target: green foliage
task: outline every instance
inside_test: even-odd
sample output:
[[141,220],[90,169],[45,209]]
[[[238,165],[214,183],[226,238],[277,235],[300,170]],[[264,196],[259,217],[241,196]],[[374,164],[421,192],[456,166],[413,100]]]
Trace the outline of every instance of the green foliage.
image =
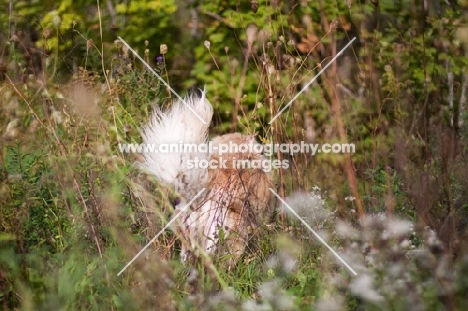
[[372,212],[380,213],[385,212],[387,208],[392,207],[396,214],[402,217],[408,217],[412,218],[416,215],[410,210],[407,209],[410,203],[406,193],[404,192],[405,188],[401,180],[396,171],[388,167],[384,169],[378,167],[373,170],[368,170],[364,173],[367,181],[365,184],[371,185],[371,189],[366,192],[370,195],[362,197],[368,204],[368,205],[373,207]]
[[163,35],[163,39],[168,39],[168,32],[170,32],[172,28],[170,24],[171,20],[170,16],[176,11],[177,7],[174,0],[152,1],[133,1],[126,3],[117,4],[116,9],[117,13],[128,18],[129,22],[121,36],[129,37],[129,42],[136,44],[142,43],[149,38],[151,38]]
[[[144,310],[307,309],[328,310],[330,305],[352,310],[405,310],[409,300],[422,309],[463,309],[466,305],[466,242],[468,185],[466,93],[468,89],[466,3],[428,1],[426,12],[414,1],[362,1],[260,2],[256,11],[251,2],[147,1],[31,1],[2,1],[0,20],[0,153],[0,304],[4,309],[49,310]],[[167,222],[172,213],[171,190],[140,173],[134,164],[140,157],[119,153],[118,143],[141,142],[139,130],[151,113],[152,106],[170,104],[171,95],[161,84],[121,43],[114,40],[122,36],[176,91],[205,86],[216,112],[210,135],[236,131],[255,134],[262,143],[307,142],[319,143],[352,142],[358,147],[348,166],[344,155],[274,155],[272,159],[290,160],[291,169],[275,172],[273,185],[285,196],[320,184],[330,199],[320,209],[333,206],[340,222],[314,226],[338,252],[353,260],[359,277],[351,276],[303,226],[284,217],[281,205],[274,220],[258,229],[259,240],[231,271],[217,269],[226,258],[206,258],[192,268],[179,264],[177,238],[168,230],[120,277],[116,274]],[[274,123],[267,124],[354,35],[358,39]],[[414,221],[414,231],[393,237],[391,229],[396,217]],[[357,202],[349,173],[355,178],[364,209],[371,217],[365,222],[356,217]],[[365,285],[370,295],[354,290]],[[389,215],[382,221],[371,215]],[[353,224],[348,232],[342,223]]]

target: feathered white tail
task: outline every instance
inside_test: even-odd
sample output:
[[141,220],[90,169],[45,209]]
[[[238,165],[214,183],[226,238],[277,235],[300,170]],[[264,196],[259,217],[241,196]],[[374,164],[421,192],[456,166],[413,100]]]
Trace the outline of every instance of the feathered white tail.
[[[199,145],[207,142],[208,129],[213,113],[213,108],[202,91],[202,96],[199,98],[192,95],[185,98],[184,102],[179,100],[175,102],[169,111],[162,112],[159,107],[155,107],[153,114],[149,122],[142,130],[143,142],[148,145],[159,146],[173,144],[179,145],[186,144],[194,144]],[[205,186],[208,181],[208,174],[207,169],[197,168],[188,168],[189,161],[193,161],[196,157],[200,160],[209,158],[208,152],[189,151],[179,150],[175,152],[163,153],[158,150],[158,152],[148,152],[144,153],[145,160],[144,167],[161,181],[167,184],[173,185],[176,191],[183,197],[183,202],[179,205],[183,206],[199,192]],[[205,124],[201,122],[200,118],[204,120]]]

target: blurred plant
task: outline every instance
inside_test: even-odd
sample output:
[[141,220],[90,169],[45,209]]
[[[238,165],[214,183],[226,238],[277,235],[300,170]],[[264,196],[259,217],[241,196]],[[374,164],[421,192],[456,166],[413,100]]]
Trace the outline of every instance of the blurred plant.
[[[343,307],[346,299],[353,304],[353,308],[364,308],[372,310],[390,309],[397,310],[455,309],[461,307],[466,301],[459,296],[459,284],[466,284],[466,276],[457,272],[466,269],[466,259],[460,258],[459,264],[453,265],[453,260],[450,255],[445,252],[444,247],[434,231],[428,227],[419,232],[415,232],[411,222],[396,218],[388,218],[383,214],[368,217],[359,232],[343,220],[337,223],[336,228],[344,243],[342,253],[344,257],[356,270],[358,275],[350,279],[341,275],[333,274],[333,286],[339,290],[329,299],[325,297],[319,301],[319,306],[328,306],[324,301],[330,300],[334,304],[339,304]],[[415,240],[423,241],[420,245]],[[359,298],[355,301],[352,297]]]
[[[313,307],[321,310],[358,309],[464,309],[466,302],[468,261],[465,250],[467,221],[466,94],[468,89],[466,3],[430,2],[421,10],[411,1],[332,2],[318,1],[293,3],[287,1],[228,3],[211,3],[137,0],[123,3],[87,1],[32,1],[3,1],[4,14],[0,14],[0,164],[0,303],[4,309],[145,309],[178,310],[275,309],[302,310]],[[261,142],[333,142],[345,139],[355,143],[358,151],[347,171],[355,172],[368,217],[364,221],[356,218],[358,196],[350,191],[353,186],[343,173],[344,155],[273,155],[290,160],[292,170],[277,172],[279,193],[283,197],[318,184],[327,192],[327,201],[318,190],[290,197],[291,203],[358,271],[358,277],[351,276],[299,225],[280,215],[260,230],[265,238],[233,271],[217,271],[210,259],[196,267],[182,267],[176,258],[178,244],[170,231],[164,233],[119,279],[115,276],[125,262],[161,229],[172,213],[171,192],[136,170],[133,164],[139,157],[116,152],[118,142],[140,142],[139,128],[150,113],[152,104],[170,104],[158,81],[115,40],[119,34],[176,89],[207,85],[208,95],[218,110],[212,135],[236,130],[258,135]],[[359,39],[270,126],[267,122],[355,35]]]

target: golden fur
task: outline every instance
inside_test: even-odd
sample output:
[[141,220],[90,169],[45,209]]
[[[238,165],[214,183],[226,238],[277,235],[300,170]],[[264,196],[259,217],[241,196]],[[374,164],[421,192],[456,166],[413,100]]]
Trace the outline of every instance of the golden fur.
[[[249,234],[259,225],[268,219],[271,215],[268,205],[270,195],[271,179],[270,174],[265,172],[261,169],[238,168],[233,165],[235,160],[264,160],[263,155],[256,153],[214,153],[209,158],[218,162],[225,161],[227,167],[223,168],[209,169],[208,174],[207,195],[182,216],[183,220],[179,228],[183,241],[182,258],[187,261],[192,255],[199,256],[200,252],[196,250],[198,246],[208,254],[229,255],[226,264],[228,268],[236,263],[248,244]],[[238,145],[248,143],[256,143],[253,137],[236,133],[216,137],[213,141],[213,145],[232,143]],[[225,241],[220,241],[220,230],[224,233]]]

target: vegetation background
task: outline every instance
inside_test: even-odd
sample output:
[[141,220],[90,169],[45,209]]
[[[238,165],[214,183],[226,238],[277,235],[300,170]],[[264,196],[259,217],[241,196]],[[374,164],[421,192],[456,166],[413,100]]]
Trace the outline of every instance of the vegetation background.
[[[335,0],[208,1],[188,0],[26,1],[0,0],[0,305],[3,310],[421,310],[464,310],[468,305],[468,257],[467,250],[468,200],[467,115],[468,61],[468,0]],[[290,169],[275,171],[276,191],[316,229],[358,273],[353,275],[298,221],[289,217],[281,203],[272,200],[277,212],[271,222],[260,227],[255,244],[232,271],[216,269],[224,258],[204,259],[193,268],[179,264],[177,239],[169,229],[119,277],[116,273],[171,219],[173,192],[137,169],[138,154],[121,154],[118,143],[140,142],[139,128],[146,122],[154,105],[170,105],[173,96],[116,37],[120,36],[126,41],[181,95],[193,87],[205,87],[216,112],[209,135],[238,131],[257,135],[261,142],[355,143],[356,154],[287,155],[279,153],[274,158],[291,162]],[[267,123],[355,36],[355,42],[271,125]]]

